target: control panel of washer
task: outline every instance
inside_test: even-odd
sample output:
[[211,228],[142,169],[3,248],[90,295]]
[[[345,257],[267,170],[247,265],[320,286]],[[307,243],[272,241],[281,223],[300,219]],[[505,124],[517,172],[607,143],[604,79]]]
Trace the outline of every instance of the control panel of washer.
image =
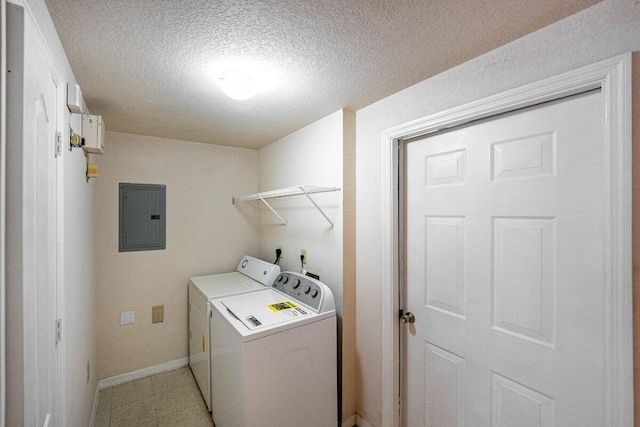
[[318,281],[312,278],[295,272],[285,271],[278,275],[273,283],[272,287],[288,295],[319,312],[321,307],[321,303],[324,301],[325,285]]

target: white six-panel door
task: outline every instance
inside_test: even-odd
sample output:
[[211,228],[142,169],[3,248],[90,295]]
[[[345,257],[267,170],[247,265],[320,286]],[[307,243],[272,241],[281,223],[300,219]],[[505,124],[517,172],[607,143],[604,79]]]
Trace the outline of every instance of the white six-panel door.
[[604,298],[605,264],[605,166],[606,154],[603,145],[603,107],[601,91],[593,91],[465,125],[405,143],[405,310],[415,313],[416,322],[403,327],[402,413],[405,426],[462,427],[604,426],[605,303]]
[[25,421],[28,425],[34,416],[36,426],[54,427],[58,425],[58,380],[55,324],[57,291],[56,284],[56,164],[55,155],[56,121],[56,98],[57,88],[36,29],[29,19],[25,19],[24,44],[24,120],[23,141],[25,152],[24,171],[24,185],[30,187],[25,193],[24,210],[25,258],[32,258],[24,261],[35,275],[24,278],[25,347]]

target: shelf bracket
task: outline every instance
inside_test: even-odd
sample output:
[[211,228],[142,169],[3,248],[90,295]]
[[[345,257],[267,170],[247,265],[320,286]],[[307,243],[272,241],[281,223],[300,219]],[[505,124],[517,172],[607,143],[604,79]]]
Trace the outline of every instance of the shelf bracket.
[[259,198],[280,220],[286,227],[287,223],[273,208],[263,197],[259,196]]
[[306,191],[305,192],[303,188],[301,188],[304,192],[304,194],[311,202],[316,208],[331,225],[332,229],[334,226],[334,224],[325,213],[321,208]]

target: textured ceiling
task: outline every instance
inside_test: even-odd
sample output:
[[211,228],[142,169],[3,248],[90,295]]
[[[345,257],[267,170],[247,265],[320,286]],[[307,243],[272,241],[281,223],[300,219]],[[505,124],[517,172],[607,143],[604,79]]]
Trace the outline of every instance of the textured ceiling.
[[[250,148],[259,148],[341,108],[357,109],[593,5],[600,0],[391,0],[217,0],[45,0],[87,104],[93,114],[102,114],[107,130]],[[226,97],[216,85],[215,73],[235,61],[244,61],[271,77],[271,86],[247,101],[235,101]]]

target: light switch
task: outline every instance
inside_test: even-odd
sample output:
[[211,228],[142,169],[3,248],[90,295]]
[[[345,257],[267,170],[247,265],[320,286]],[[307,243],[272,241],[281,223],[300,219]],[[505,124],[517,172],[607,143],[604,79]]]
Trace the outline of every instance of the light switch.
[[130,311],[126,312],[121,312],[120,319],[120,325],[124,325],[133,324],[135,319],[135,311]]

